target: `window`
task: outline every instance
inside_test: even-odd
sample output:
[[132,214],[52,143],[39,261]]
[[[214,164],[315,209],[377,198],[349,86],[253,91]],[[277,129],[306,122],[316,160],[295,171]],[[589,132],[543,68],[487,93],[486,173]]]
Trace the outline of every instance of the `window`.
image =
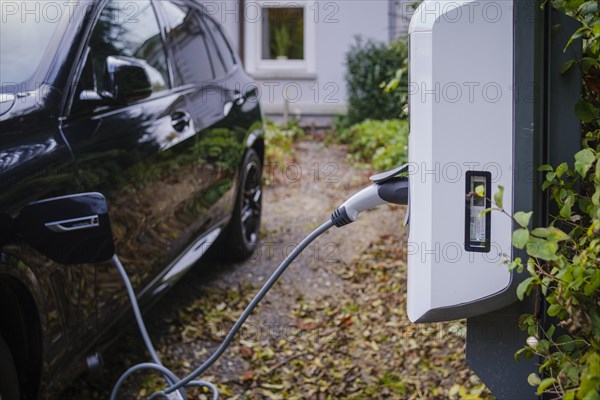
[[266,7],[262,9],[262,60],[272,60],[272,59],[285,60],[289,59],[300,60],[304,59],[304,8],[290,7],[281,8],[275,7]]
[[159,91],[167,88],[169,83],[166,55],[160,32],[160,28],[150,0],[133,1],[126,0],[111,0],[103,10],[91,36],[90,45],[90,52],[98,91],[104,87],[104,75],[106,68],[106,60],[108,56],[126,56],[144,60],[147,64],[147,71],[154,91]]
[[201,83],[212,80],[218,72],[222,73],[223,66],[214,66],[209,53],[208,41],[211,40],[209,36],[198,12],[191,8],[164,1],[166,2],[161,2],[170,29],[166,36],[173,53],[174,68],[178,79],[179,84]]
[[316,75],[316,32],[317,18],[313,15],[318,8],[318,4],[311,0],[296,0],[288,2],[276,2],[265,0],[254,0],[248,10],[245,22],[245,66],[249,73],[257,78],[284,78],[313,79]]

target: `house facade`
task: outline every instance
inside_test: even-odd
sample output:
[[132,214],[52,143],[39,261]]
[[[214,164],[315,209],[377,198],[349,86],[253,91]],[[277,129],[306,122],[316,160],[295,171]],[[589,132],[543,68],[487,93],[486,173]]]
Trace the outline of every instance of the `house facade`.
[[303,125],[328,126],[333,115],[345,113],[347,104],[347,94],[344,77],[346,72],[345,55],[358,36],[388,43],[398,37],[406,34],[414,0],[223,0],[219,1],[202,1],[208,13],[221,23],[250,75],[255,79],[260,89],[261,101],[265,114],[276,120],[289,116],[301,119]]

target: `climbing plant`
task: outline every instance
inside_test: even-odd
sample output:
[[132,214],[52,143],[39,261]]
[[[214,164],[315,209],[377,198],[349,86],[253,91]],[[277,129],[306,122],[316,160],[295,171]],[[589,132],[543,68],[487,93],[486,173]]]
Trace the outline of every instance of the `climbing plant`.
[[[538,372],[528,376],[529,383],[537,388],[537,394],[553,398],[591,400],[600,398],[600,118],[600,18],[598,1],[568,0],[553,0],[550,5],[545,2],[543,6],[551,6],[578,20],[582,24],[568,42],[567,49],[579,38],[583,43],[583,58],[567,61],[562,68],[563,73],[572,68],[580,68],[583,76],[584,92],[573,111],[582,122],[582,133],[573,132],[574,140],[582,139],[582,149],[575,154],[572,164],[564,163],[555,166],[543,165],[539,169],[544,175],[542,189],[547,191],[556,212],[548,226],[532,228],[530,222],[533,213],[518,212],[511,216],[517,227],[512,236],[513,247],[526,250],[527,259],[516,258],[507,262],[509,269],[528,273],[527,277],[517,288],[518,297],[534,296],[545,300],[546,308],[520,317],[520,327],[530,335],[525,346],[515,354],[515,358],[539,356],[542,361]],[[502,205],[502,186],[494,197],[494,209],[505,212]],[[482,188],[478,188],[476,195],[482,195]]]

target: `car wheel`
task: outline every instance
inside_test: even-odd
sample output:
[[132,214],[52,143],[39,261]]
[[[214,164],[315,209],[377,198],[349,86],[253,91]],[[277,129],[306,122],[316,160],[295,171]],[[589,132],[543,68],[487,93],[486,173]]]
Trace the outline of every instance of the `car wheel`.
[[0,336],[0,400],[20,400],[19,388],[19,384],[17,372],[13,358],[9,348],[2,338]]
[[241,261],[246,259],[253,253],[257,246],[259,238],[262,203],[262,163],[255,150],[251,149],[247,153],[241,171],[240,187],[238,193],[231,221],[228,228],[228,233],[225,241],[226,253],[227,259],[231,261]]

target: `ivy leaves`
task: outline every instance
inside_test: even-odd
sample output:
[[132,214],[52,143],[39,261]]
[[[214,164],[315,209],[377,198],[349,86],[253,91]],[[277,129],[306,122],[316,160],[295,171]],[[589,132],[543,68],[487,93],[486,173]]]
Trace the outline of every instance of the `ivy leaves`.
[[527,229],[518,229],[513,232],[512,236],[512,240],[513,246],[514,246],[519,249],[524,249],[528,242],[530,237],[529,232]]
[[599,109],[595,107],[591,104],[587,102],[582,99],[579,99],[576,104],[575,108],[575,112],[577,116],[581,121],[585,123],[589,123],[593,121],[598,118],[599,113]]
[[575,169],[583,179],[585,177],[592,166],[596,159],[596,156],[592,150],[588,148],[589,149],[584,149],[575,154],[575,166],[574,164]]
[[599,4],[597,0],[553,0],[552,4],[555,8],[576,19],[582,25],[572,34],[565,47],[565,52],[576,40],[583,45],[583,58],[569,60],[561,67],[561,73],[565,74],[576,65],[580,69],[583,75],[586,90],[575,106],[575,113],[580,120],[590,128],[598,130],[600,119],[600,109],[596,92],[598,83],[598,71],[600,67],[600,19]]
[[533,212],[527,212],[529,213],[521,212],[517,212],[513,217],[514,219],[522,228],[514,231],[512,235],[512,242],[515,247],[519,249],[524,249],[531,239],[529,230],[527,228],[529,224]]
[[533,212],[520,212],[522,211],[515,213],[513,217],[516,222],[523,228],[527,228],[529,224],[531,217],[533,214]]
[[498,193],[497,191],[494,195],[494,202],[501,210],[503,207],[503,202],[504,186],[500,185],[498,185]]
[[562,163],[555,169],[547,165],[538,168],[545,173],[545,185],[559,212],[551,226],[530,228],[531,213],[518,212],[512,217],[518,227],[513,233],[512,242],[517,249],[525,249],[528,257],[525,266],[520,258],[515,258],[508,267],[522,273],[525,269],[530,275],[517,286],[517,295],[520,300],[538,290],[546,301],[546,314],[557,321],[563,334],[553,337],[557,327],[552,325],[545,332],[534,315],[522,316],[521,326],[539,342],[535,347],[527,346],[517,352],[516,357],[523,355],[529,357],[536,354],[542,357],[543,362],[539,371],[547,376],[541,380],[537,375],[529,377],[528,381],[537,388],[537,394],[550,393],[565,399],[600,399],[600,342],[600,314],[598,310],[600,287],[600,159],[598,149],[588,147],[574,155],[573,169],[566,163]]
[[[529,227],[533,212],[528,212],[518,211],[511,217],[520,228],[514,230],[512,234],[512,245],[518,249],[526,249],[527,254],[531,257],[547,261],[556,260],[560,242],[570,239],[569,235],[559,229],[554,227],[544,228],[537,228],[530,232]],[[498,208],[496,209],[504,212],[503,208],[503,196],[504,188],[499,184],[499,189],[494,195],[494,203]],[[482,185],[475,188],[475,194],[481,197],[484,196]],[[485,214],[493,209],[483,211]]]
[[[541,378],[536,374],[529,375],[528,382],[537,388],[537,395],[548,393],[564,399],[600,399],[600,299],[600,144],[600,130],[587,135],[585,143],[596,143],[596,147],[588,146],[575,154],[572,168],[566,163],[562,163],[555,168],[549,165],[540,166],[539,171],[544,173],[543,188],[547,190],[558,212],[550,226],[531,227],[533,213],[520,211],[511,216],[502,208],[504,188],[500,187],[494,196],[494,208],[483,212],[498,210],[513,220],[515,228],[512,234],[512,244],[516,249],[525,250],[527,260],[517,257],[508,264],[509,269],[529,275],[517,286],[516,293],[520,300],[533,293],[544,296],[546,307],[545,313],[557,322],[544,331],[544,326],[539,324],[535,314],[527,314],[521,317],[520,327],[528,332],[533,346],[528,344],[516,353],[514,357],[539,355],[543,361],[538,371],[546,378]],[[475,190],[476,195],[483,196],[483,192]]]
[[[546,190],[551,203],[550,211],[552,220],[548,226],[531,228],[531,213],[518,212],[511,216],[516,228],[512,234],[512,244],[516,249],[525,250],[527,260],[517,257],[508,264],[509,269],[529,274],[517,287],[516,294],[520,300],[533,293],[544,298],[546,306],[545,312],[554,324],[547,327],[537,321],[537,313],[522,315],[519,326],[529,333],[532,345],[526,345],[515,354],[515,358],[539,355],[542,361],[538,374],[528,376],[528,382],[537,388],[537,395],[549,394],[551,398],[560,398],[568,400],[600,399],[600,13],[598,0],[550,0],[553,7],[578,20],[580,26],[568,41],[565,51],[576,41],[583,46],[583,58],[566,61],[560,72],[564,74],[577,67],[583,75],[584,90],[573,111],[582,122],[582,150],[575,154],[573,163],[564,162],[555,167],[548,165],[540,166],[539,171],[543,173],[542,190]],[[500,188],[494,199],[502,211],[501,194],[504,189]],[[580,139],[574,135],[573,140]]]
[[526,249],[528,256],[548,261],[556,260],[559,247],[558,243],[570,239],[568,235],[559,229],[554,227],[544,228],[537,228],[530,232],[528,226],[533,212],[517,212],[512,218],[523,228],[513,231],[513,246],[519,249]]
[[557,254],[556,254],[559,248],[557,241],[550,241],[546,239],[538,238],[534,237],[530,237],[529,241],[528,241],[526,246],[527,254],[532,257],[547,261],[552,261],[558,258]]

